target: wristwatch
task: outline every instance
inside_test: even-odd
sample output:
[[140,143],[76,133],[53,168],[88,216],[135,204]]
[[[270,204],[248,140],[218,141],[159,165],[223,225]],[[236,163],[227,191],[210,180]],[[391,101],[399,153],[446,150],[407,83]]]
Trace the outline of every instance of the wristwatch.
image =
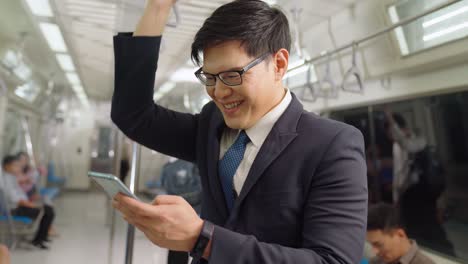
[[205,220],[200,234],[190,254],[194,261],[194,262],[191,263],[199,263],[209,242],[212,238],[214,230],[214,225],[210,222]]

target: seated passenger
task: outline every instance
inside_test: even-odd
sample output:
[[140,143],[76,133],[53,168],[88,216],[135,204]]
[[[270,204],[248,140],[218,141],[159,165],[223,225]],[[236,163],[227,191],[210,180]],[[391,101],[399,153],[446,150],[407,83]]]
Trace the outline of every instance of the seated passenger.
[[52,223],[55,216],[53,208],[47,205],[42,205],[29,201],[25,192],[21,189],[15,175],[21,174],[21,167],[17,157],[15,156],[8,156],[3,159],[2,165],[4,172],[4,185],[2,185],[3,191],[5,194],[5,198],[8,203],[13,216],[24,216],[32,219],[36,219],[40,213],[42,208],[44,210],[44,214],[40,222],[39,227],[34,238],[31,242],[34,246],[43,249],[49,248],[43,243],[49,241],[48,236],[48,231]]
[[375,264],[388,264],[392,263],[407,264],[436,264],[431,259],[421,253],[416,242],[416,241],[409,239],[400,221],[399,213],[396,208],[388,204],[380,203],[369,207],[368,215],[367,240],[372,246],[377,256],[368,263]]
[[8,248],[4,245],[1,245],[0,243],[0,264],[10,264],[10,256]]
[[30,159],[29,155],[25,152],[19,152],[16,156],[19,162],[21,169],[21,173],[17,176],[19,180],[20,187],[26,192],[28,196],[31,201],[39,201],[40,197],[38,188],[38,184],[40,176],[38,171],[30,165]]

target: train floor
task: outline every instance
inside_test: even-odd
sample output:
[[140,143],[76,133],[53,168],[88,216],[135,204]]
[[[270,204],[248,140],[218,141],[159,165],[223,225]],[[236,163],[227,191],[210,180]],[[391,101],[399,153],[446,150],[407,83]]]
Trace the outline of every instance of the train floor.
[[[100,193],[74,193],[65,193],[56,200],[55,205],[57,218],[54,225],[59,234],[50,244],[50,249],[46,250],[32,249],[23,245],[16,249],[12,253],[12,263],[18,264],[37,263],[60,264],[66,263],[69,264],[119,264],[124,263],[127,226],[119,215],[116,216],[115,227],[115,235],[111,257],[112,263],[109,258],[110,246],[110,228],[106,197]],[[137,231],[135,235],[134,259],[133,263],[150,264],[161,264],[166,263],[167,251],[152,244],[141,232]]]
[[[110,247],[110,218],[108,199],[102,192],[95,192],[68,192],[58,197],[54,205],[57,216],[54,225],[59,234],[49,245],[50,250],[41,250],[29,247],[23,244],[12,252],[12,263],[19,264],[34,263],[65,264],[119,264],[124,263],[127,225],[117,213],[115,217],[115,229],[113,247]],[[133,263],[146,264],[162,264],[167,263],[167,251],[152,244],[142,233],[137,230],[135,235],[134,254]],[[465,247],[468,243],[468,237],[464,236],[468,228],[465,224],[450,221],[443,226],[450,240],[454,242],[457,256],[468,260],[467,252]],[[440,259],[437,255],[425,252],[439,263],[458,263]]]

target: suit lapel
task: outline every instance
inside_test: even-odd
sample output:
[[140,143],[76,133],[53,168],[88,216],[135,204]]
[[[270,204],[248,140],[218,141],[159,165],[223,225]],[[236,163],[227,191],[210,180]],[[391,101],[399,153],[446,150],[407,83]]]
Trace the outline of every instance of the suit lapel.
[[238,209],[252,188],[261,177],[264,172],[269,166],[283,151],[294,139],[297,135],[296,129],[299,119],[302,114],[303,108],[299,101],[296,98],[294,94],[292,94],[292,101],[286,110],[274,126],[264,142],[254,161],[243,186],[240,194],[235,202],[233,210],[228,225],[232,224],[236,217]]
[[243,186],[241,192],[239,196],[236,200],[234,207],[233,212],[237,210],[240,205],[246,197],[252,188],[261,177],[264,172],[268,167],[281,153],[293,140],[297,135],[296,133],[286,134],[280,134],[277,130],[272,130],[263,144],[254,161]]
[[210,122],[213,127],[209,130],[208,140],[207,155],[207,164],[208,180],[210,188],[211,193],[213,197],[218,211],[224,219],[227,219],[228,215],[227,207],[222,189],[220,180],[218,174],[218,165],[220,146],[220,140],[223,129],[225,126],[224,120],[221,113],[216,108]]

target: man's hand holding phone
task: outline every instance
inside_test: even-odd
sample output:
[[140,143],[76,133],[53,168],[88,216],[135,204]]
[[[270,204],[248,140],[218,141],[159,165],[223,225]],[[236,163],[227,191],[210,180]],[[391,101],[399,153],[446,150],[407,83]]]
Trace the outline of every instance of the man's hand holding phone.
[[125,220],[136,227],[145,234],[146,237],[158,246],[172,250],[188,252],[192,250],[202,229],[203,221],[198,215],[189,203],[179,196],[163,195],[159,195],[150,205],[136,200],[122,194],[117,194],[113,200],[113,207],[122,213]]

